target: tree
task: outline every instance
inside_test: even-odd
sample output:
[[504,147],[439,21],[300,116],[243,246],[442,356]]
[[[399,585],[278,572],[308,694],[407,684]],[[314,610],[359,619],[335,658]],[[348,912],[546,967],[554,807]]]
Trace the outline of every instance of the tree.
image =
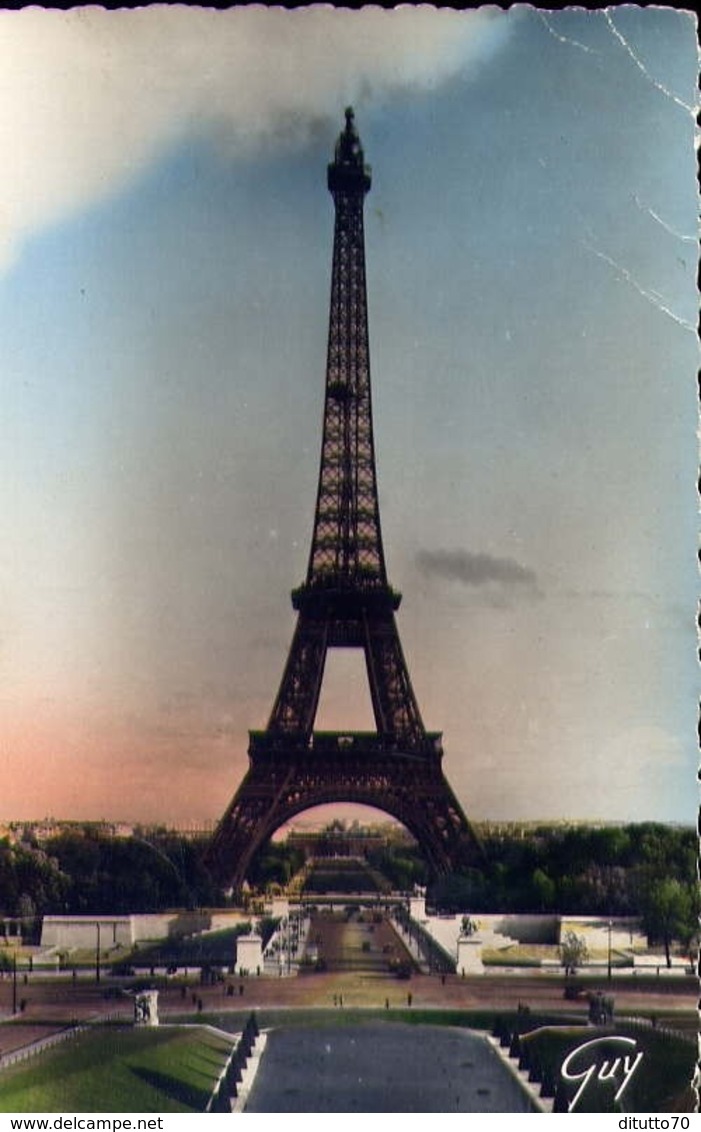
[[559,948],[561,962],[565,969],[565,975],[574,975],[576,969],[586,963],[589,957],[588,948],[585,939],[572,931],[567,931],[564,936]]
[[535,904],[537,912],[545,912],[550,910],[554,907],[556,900],[556,886],[554,882],[542,868],[536,868],[533,873],[531,879],[531,885],[534,897]]
[[36,923],[36,916],[37,912],[35,902],[30,894],[23,892],[20,896],[18,902],[18,913],[22,926],[22,937],[25,939],[32,939],[34,934]]
[[698,928],[698,912],[695,906],[697,902],[690,888],[674,878],[663,878],[651,881],[643,896],[642,923],[650,941],[658,941],[663,943],[667,967],[671,968],[671,946],[674,939],[688,945]]

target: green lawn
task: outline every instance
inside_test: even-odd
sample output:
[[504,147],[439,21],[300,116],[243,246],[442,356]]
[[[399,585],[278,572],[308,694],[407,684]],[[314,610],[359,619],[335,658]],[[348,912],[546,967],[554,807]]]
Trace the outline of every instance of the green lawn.
[[23,1063],[3,1070],[0,1076],[0,1112],[202,1112],[207,1104],[214,1084],[227,1058],[231,1045],[203,1027],[142,1029],[99,1027]]

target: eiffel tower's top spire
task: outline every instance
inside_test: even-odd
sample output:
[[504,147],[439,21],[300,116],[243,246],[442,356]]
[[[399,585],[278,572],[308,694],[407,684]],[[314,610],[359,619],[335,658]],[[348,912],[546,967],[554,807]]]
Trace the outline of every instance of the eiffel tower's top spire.
[[360,191],[364,194],[369,191],[371,184],[371,167],[364,164],[364,153],[355,124],[354,112],[351,106],[345,109],[346,124],[338,139],[335,149],[334,160],[328,167],[328,188],[333,193],[340,191]]
[[328,186],[334,200],[335,216],[323,434],[315,521],[306,582],[292,594],[297,609],[320,588],[355,592],[358,597],[371,590],[396,609],[401,598],[388,586],[380,526],[372,421],[363,214],[364,199],[372,179],[355,125],[353,109],[345,110],[345,126],[336,143],[333,162],[328,166]]

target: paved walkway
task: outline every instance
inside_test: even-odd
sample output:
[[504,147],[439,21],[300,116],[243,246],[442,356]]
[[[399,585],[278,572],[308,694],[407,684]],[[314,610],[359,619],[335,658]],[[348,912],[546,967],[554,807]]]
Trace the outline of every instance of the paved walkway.
[[385,1022],[345,1026],[323,1025],[272,1030],[246,1106],[247,1113],[436,1112],[528,1112],[534,1110],[526,1094],[484,1036],[459,1029]]
[[411,957],[402,941],[386,917],[373,918],[371,914],[357,912],[348,916],[341,912],[325,911],[311,915],[308,942],[325,965],[325,969],[332,972],[375,974],[384,976],[388,974],[391,962],[406,962],[411,968]]
[[[387,998],[391,1008],[406,1007],[408,993],[412,994],[414,1007],[432,1007],[446,1009],[484,1009],[494,1014],[516,1008],[519,1002],[527,1003],[533,1011],[565,1013],[587,1019],[587,1002],[566,1002],[563,997],[563,980],[536,972],[513,977],[499,973],[465,978],[415,975],[407,982],[383,972],[326,972],[290,978],[232,978],[235,997],[226,997],[226,986],[202,987],[193,979],[184,996],[180,986],[172,983],[159,995],[159,1013],[165,1021],[168,1015],[195,1011],[199,999],[206,1013],[279,1007],[331,1007],[341,994],[345,1006],[383,1008]],[[31,982],[21,989],[26,1000],[26,1011],[11,1021],[11,987],[0,984],[0,1017],[8,1019],[0,1028],[0,1049],[8,1037],[12,1047],[26,1042],[5,1033],[6,1026],[40,1028],[42,1036],[52,1030],[108,1014],[130,1020],[134,1010],[130,997],[107,998],[107,980],[97,988],[94,983]],[[696,1022],[698,993],[697,980],[685,980],[682,987],[674,981],[655,980],[643,987],[635,987],[630,981],[614,983],[610,989],[615,997],[617,1015],[641,1015],[653,1009],[671,1020],[680,1011]],[[607,994],[610,986],[602,979],[600,986]]]

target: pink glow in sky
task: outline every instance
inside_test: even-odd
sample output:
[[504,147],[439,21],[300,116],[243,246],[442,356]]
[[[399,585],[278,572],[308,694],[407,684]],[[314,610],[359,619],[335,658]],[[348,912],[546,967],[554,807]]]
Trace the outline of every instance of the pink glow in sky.
[[[303,579],[311,533],[321,429],[333,210],[324,175],[347,103],[352,101],[373,179],[366,214],[374,418],[382,524],[390,580],[404,595],[398,626],[425,724],[444,733],[446,774],[471,818],[588,817],[692,821],[696,810],[696,393],[696,29],[690,14],[668,9],[443,12],[213,11],[151,6],[139,12],[25,10],[0,12],[0,144],[5,150],[0,239],[2,622],[0,626],[0,818],[97,818],[201,824],[219,818],[245,771],[248,729],[266,726],[295,624],[288,592]],[[335,658],[323,694],[323,725],[362,729],[369,721],[363,673],[350,658]]]

